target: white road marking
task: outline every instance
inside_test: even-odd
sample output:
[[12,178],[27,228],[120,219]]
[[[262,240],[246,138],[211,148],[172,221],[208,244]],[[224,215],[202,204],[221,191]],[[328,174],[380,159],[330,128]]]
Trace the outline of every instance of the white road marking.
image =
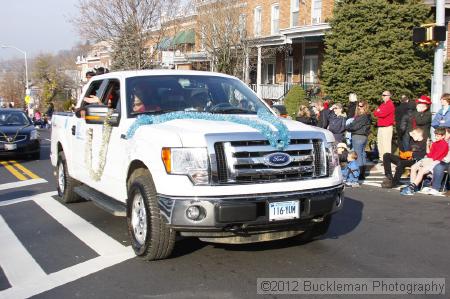
[[[1,215],[0,218],[0,239],[2,243],[0,250],[0,264],[8,280],[12,286],[17,285],[23,285],[27,283],[31,280],[41,280],[47,275],[38,264],[21,243],[10,228]],[[0,291],[0,298],[2,294]]]
[[34,260],[0,216],[0,239],[3,243],[0,247],[0,263],[12,287],[0,292],[0,298],[28,298],[99,271],[134,257],[136,257],[131,247],[125,247],[97,228],[85,220],[68,209],[50,196],[57,194],[55,191],[17,199],[4,202],[0,202],[0,206],[10,205],[26,201],[33,200],[51,216],[71,232],[78,238],[88,246],[97,252],[100,256],[84,262],[47,275]]
[[47,183],[47,180],[40,178],[38,179],[32,179],[21,181],[14,182],[10,183],[0,184],[0,190],[4,190],[22,187],[36,184]]
[[135,256],[131,249],[126,252],[124,252],[108,256],[101,256],[73,266],[54,273],[52,273],[43,278],[38,279],[34,277],[25,284],[15,286],[0,292],[0,298],[12,298],[17,299],[24,298],[28,298],[57,287],[84,277],[107,268],[131,258]]
[[0,207],[19,203],[22,202],[33,200],[35,200],[39,197],[43,197],[48,198],[46,197],[57,195],[57,192],[53,191],[49,192],[43,193],[36,195],[28,196],[20,198],[9,200],[4,201],[0,201]]
[[99,229],[65,207],[61,203],[50,197],[40,197],[34,201],[52,217],[66,228],[78,238],[100,255],[108,255],[117,254],[124,250],[125,247]]

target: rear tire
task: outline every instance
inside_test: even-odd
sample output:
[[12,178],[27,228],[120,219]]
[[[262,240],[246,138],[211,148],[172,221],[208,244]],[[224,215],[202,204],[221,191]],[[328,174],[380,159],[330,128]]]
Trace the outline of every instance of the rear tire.
[[58,155],[57,170],[56,168],[57,174],[56,173],[57,184],[57,188],[58,194],[61,198],[64,203],[72,203],[81,201],[83,199],[79,195],[74,192],[74,188],[81,185],[81,183],[71,177],[68,173],[67,164],[64,152],[60,151]]
[[174,247],[175,239],[175,231],[169,227],[166,220],[160,211],[157,200],[156,191],[151,174],[147,170],[139,169],[130,176],[128,187],[127,218],[128,231],[135,254],[147,260],[155,260],[167,258],[171,254]]

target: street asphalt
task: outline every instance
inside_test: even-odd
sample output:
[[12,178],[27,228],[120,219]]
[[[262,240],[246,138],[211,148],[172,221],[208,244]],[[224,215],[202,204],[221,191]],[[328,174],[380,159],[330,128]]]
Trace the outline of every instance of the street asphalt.
[[[44,298],[267,298],[291,297],[284,295],[257,295],[257,278],[445,278],[447,283],[444,296],[423,295],[399,297],[406,298],[450,298],[450,198],[420,195],[406,197],[399,195],[399,190],[388,190],[364,185],[360,188],[346,189],[344,208],[334,216],[330,229],[321,239],[306,243],[290,239],[281,241],[246,245],[221,245],[205,243],[193,238],[179,239],[172,256],[167,260],[147,262],[133,256],[130,250],[125,219],[112,216],[88,202],[66,205],[60,204],[54,192],[56,188],[49,159],[49,131],[41,130],[42,150],[40,161],[16,159],[18,163],[45,181],[21,187],[15,184],[18,180],[9,170],[0,165],[0,274],[0,298],[18,298],[25,297]],[[309,295],[304,298],[374,298],[374,295]],[[386,295],[381,298],[396,298],[396,295]],[[14,245],[5,244],[9,239]]]

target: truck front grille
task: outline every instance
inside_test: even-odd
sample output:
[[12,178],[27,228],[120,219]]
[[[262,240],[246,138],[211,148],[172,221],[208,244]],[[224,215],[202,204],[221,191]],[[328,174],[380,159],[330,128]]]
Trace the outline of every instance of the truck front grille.
[[[324,145],[321,139],[293,139],[288,147],[283,151],[278,151],[271,146],[268,141],[262,140],[219,142],[214,144],[217,173],[214,177],[215,183],[223,184],[244,183],[251,183],[298,180],[302,180],[327,176],[327,170]],[[276,166],[268,165],[265,158],[270,154],[279,152],[288,153],[292,160],[288,165],[282,166]]]

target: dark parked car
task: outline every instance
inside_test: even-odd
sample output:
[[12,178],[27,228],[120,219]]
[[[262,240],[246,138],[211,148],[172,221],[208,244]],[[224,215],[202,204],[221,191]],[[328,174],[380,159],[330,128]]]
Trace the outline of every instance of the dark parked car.
[[22,111],[18,109],[0,109],[0,156],[19,155],[30,155],[34,159],[39,159],[40,155],[40,143],[37,129],[34,126],[30,118]]

